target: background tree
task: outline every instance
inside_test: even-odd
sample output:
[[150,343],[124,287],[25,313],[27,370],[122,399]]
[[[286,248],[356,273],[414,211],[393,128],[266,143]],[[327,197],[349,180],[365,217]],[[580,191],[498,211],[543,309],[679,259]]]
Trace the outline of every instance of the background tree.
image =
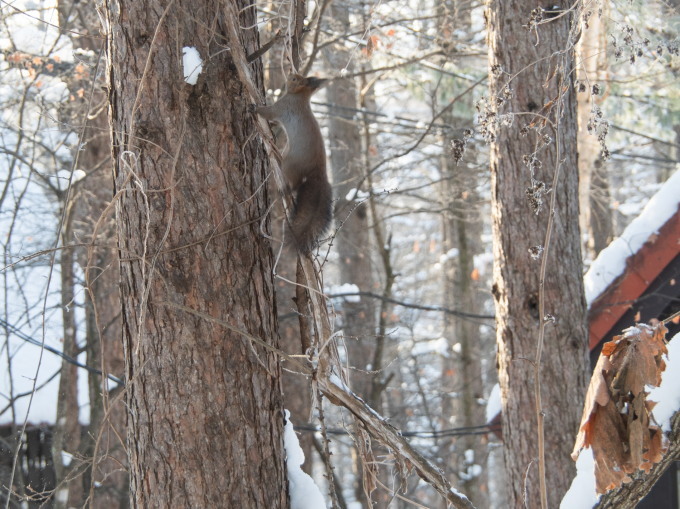
[[608,175],[606,167],[608,156],[603,158],[602,141],[605,134],[603,125],[597,121],[604,99],[608,92],[605,88],[607,79],[607,37],[606,22],[608,15],[608,2],[604,1],[597,9],[592,8],[584,10],[583,30],[578,44],[577,73],[579,80],[579,88],[584,90],[577,95],[579,174],[580,183],[579,200],[582,233],[587,234],[586,250],[589,257],[594,258],[612,239],[612,215]]

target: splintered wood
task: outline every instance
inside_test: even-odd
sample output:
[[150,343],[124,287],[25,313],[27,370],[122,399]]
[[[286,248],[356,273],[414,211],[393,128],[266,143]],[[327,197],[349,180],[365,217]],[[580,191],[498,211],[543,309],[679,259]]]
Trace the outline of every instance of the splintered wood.
[[629,475],[640,469],[647,472],[662,458],[668,443],[650,413],[656,403],[646,399],[650,388],[660,385],[661,375],[666,366],[663,357],[667,352],[665,337],[667,330],[663,323],[657,325],[637,324],[605,344],[596,366],[587,392],[583,415],[572,456],[575,461],[583,448],[592,447],[595,464],[596,490],[601,494],[631,480]]

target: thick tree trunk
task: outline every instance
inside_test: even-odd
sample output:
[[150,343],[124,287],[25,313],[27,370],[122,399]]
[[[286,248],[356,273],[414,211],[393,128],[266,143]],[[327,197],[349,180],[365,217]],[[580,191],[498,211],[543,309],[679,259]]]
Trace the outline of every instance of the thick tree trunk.
[[[227,46],[226,26],[231,22],[243,27],[255,27],[255,10],[248,1],[234,1],[239,20],[229,19],[222,2],[177,0],[169,4],[157,1],[112,0],[107,11],[109,34],[109,77],[118,236],[121,259],[121,287],[127,390],[131,502],[134,507],[288,507],[282,436],[283,412],[278,359],[272,353],[252,343],[243,332],[277,345],[277,330],[270,247],[260,232],[268,207],[267,158],[255,130],[254,117],[246,111],[250,100],[239,80]],[[182,49],[193,45],[204,58],[204,68],[195,87],[182,80]],[[239,36],[247,54],[256,50],[257,28],[240,29]],[[231,324],[224,328],[210,318]]]
[[[534,392],[534,371],[540,320],[550,318],[539,315],[539,295],[541,256],[548,256],[545,278],[545,314],[555,317],[555,322],[546,323],[540,378],[545,427],[546,472],[548,491],[548,507],[557,507],[575,472],[570,455],[578,425],[587,379],[588,365],[578,215],[578,174],[576,140],[576,118],[569,16],[554,17],[543,11],[544,23],[528,30],[522,26],[530,24],[532,5],[516,0],[490,0],[488,12],[491,92],[488,115],[481,117],[491,140],[492,203],[495,263],[493,293],[496,305],[499,377],[502,392],[503,434],[506,466],[513,507],[524,507],[524,490],[528,495],[528,508],[539,507],[538,442]],[[544,244],[549,217],[549,203],[555,197],[552,238],[548,251],[533,260],[528,251]],[[511,114],[512,125],[507,127],[495,122],[503,114]],[[531,206],[544,202],[536,214]],[[559,4],[566,10],[572,4],[566,1]],[[550,192],[542,192],[541,181]],[[553,184],[556,170],[560,176]]]

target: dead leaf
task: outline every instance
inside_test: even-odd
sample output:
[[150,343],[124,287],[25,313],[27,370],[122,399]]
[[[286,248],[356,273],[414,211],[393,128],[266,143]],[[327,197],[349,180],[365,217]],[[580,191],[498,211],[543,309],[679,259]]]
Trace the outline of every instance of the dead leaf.
[[362,50],[367,57],[371,57],[374,51],[378,46],[380,40],[378,36],[376,35],[372,35],[368,38],[367,42],[366,47]]
[[604,345],[587,391],[583,414],[572,457],[575,461],[583,447],[592,447],[595,463],[596,488],[598,493],[603,493],[631,480],[629,475],[639,469],[647,471],[663,457],[667,444],[661,430],[654,422],[651,412],[655,403],[646,399],[648,386],[659,386],[665,365],[663,357],[667,352],[665,337],[667,330],[662,323],[652,325],[639,324],[624,331]]
[[15,64],[21,62],[25,57],[25,55],[18,52],[14,52],[6,56],[6,59],[8,62],[15,63]]

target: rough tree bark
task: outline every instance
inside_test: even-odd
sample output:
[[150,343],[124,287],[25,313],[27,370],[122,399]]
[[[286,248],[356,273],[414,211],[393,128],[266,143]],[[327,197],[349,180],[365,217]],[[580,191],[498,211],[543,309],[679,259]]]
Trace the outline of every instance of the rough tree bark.
[[[576,141],[576,104],[573,77],[571,14],[556,16],[558,12],[532,11],[533,6],[518,0],[490,0],[487,11],[490,66],[490,97],[482,123],[491,145],[491,175],[494,248],[494,295],[496,310],[499,380],[502,394],[503,434],[506,468],[513,507],[524,507],[524,489],[528,494],[527,507],[540,507],[537,459],[537,419],[535,414],[534,371],[540,320],[547,319],[539,314],[539,276],[548,221],[550,200],[555,199],[554,221],[545,277],[545,314],[553,316],[556,321],[547,323],[540,375],[545,423],[546,475],[548,488],[548,507],[557,507],[576,472],[570,454],[577,428],[588,376],[588,364],[578,216],[578,175]],[[572,2],[562,1],[554,10],[568,9]],[[534,261],[528,251],[536,247],[540,257]],[[531,206],[544,202],[536,214]],[[542,17],[544,21],[536,25],[531,24]],[[557,170],[559,177],[553,182]]]
[[[133,507],[253,507],[284,508],[288,506],[282,435],[284,423],[278,358],[248,340],[239,330],[277,345],[277,330],[270,247],[261,232],[270,229],[265,215],[269,204],[268,163],[248,107],[252,101],[238,77],[231,54],[242,50],[227,40],[228,30],[238,26],[236,33],[247,54],[257,49],[256,11],[249,1],[174,0],[170,1],[109,0],[101,13],[107,18],[109,69],[108,79],[112,125],[117,227],[120,253],[123,335],[126,365],[131,502]],[[183,82],[182,46],[195,46],[205,61],[196,87]],[[261,84],[261,67],[254,65],[252,71]]]

